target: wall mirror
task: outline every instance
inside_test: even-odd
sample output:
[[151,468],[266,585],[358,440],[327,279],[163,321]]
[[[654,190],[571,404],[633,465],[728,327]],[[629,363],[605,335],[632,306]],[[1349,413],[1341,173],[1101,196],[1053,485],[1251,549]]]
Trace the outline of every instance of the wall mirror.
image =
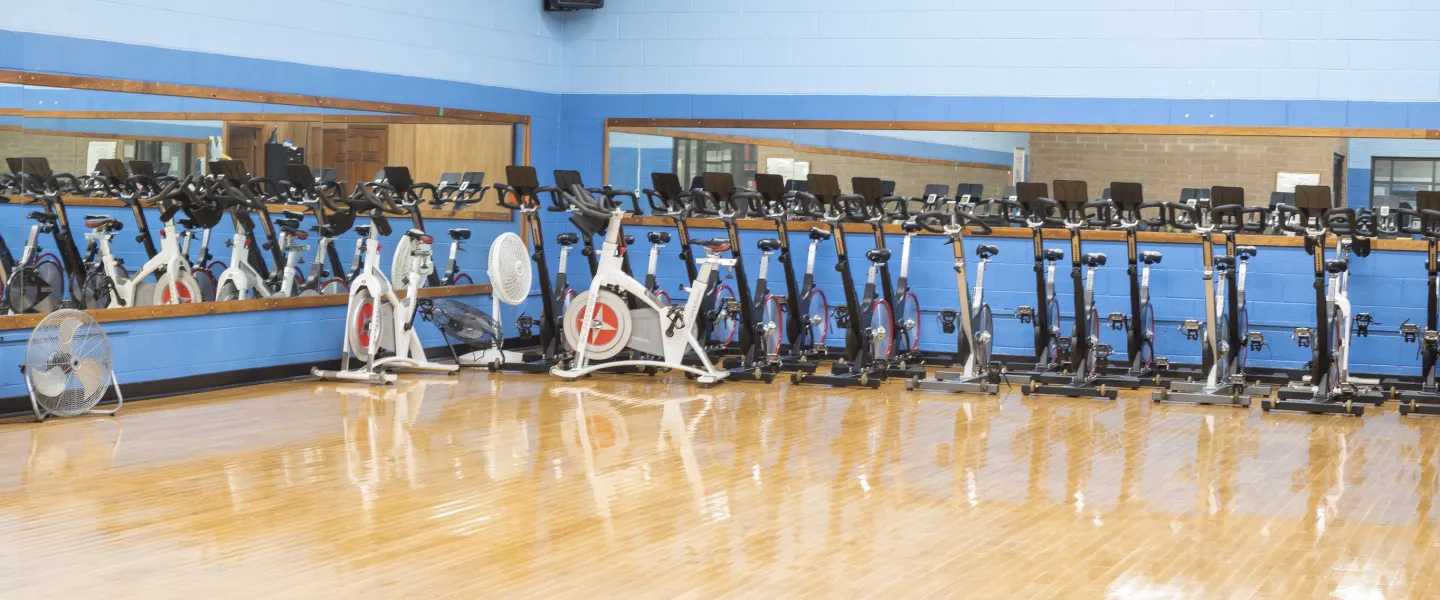
[[[277,183],[253,183],[263,208],[211,210],[204,219],[187,208],[173,220],[185,257],[206,301],[228,297],[216,284],[240,255],[229,244],[251,232],[244,259],[270,281],[278,283],[287,263],[295,264],[295,284],[282,293],[279,282],[268,294],[255,289],[240,296],[268,301],[254,306],[282,308],[343,303],[343,297],[313,299],[344,294],[344,284],[316,285],[352,274],[359,240],[355,227],[369,223],[368,215],[335,214],[322,203],[303,203],[296,193],[285,196],[289,180],[307,173],[307,185],[325,181],[338,207],[358,183],[383,179],[386,167],[405,166],[413,182],[431,184],[438,192],[422,191],[413,218],[398,217],[397,232],[424,224],[435,237],[437,270],[444,272],[449,242],[444,231],[475,221],[510,221],[510,214],[481,192],[511,165],[527,163],[528,116],[424,107],[94,79],[27,74],[19,79],[38,83],[0,85],[0,153],[6,159],[0,193],[8,199],[9,217],[0,222],[4,245],[4,314],[40,314],[81,298],[107,295],[84,290],[93,272],[104,272],[103,245],[95,242],[96,227],[114,227],[109,244],[122,276],[141,271],[165,245],[161,206],[126,204],[133,187],[101,185],[142,175],[158,180],[217,177],[217,165],[225,164],[236,182],[264,178]],[[75,250],[43,228],[32,241],[33,212],[59,213]],[[163,306],[131,316],[206,314],[217,308]],[[473,274],[447,281],[456,293],[478,293]],[[122,311],[163,304],[143,293],[118,305]],[[40,174],[56,183],[48,192],[25,187],[28,176]],[[143,278],[151,285],[163,284],[163,268]],[[326,254],[319,253],[320,224],[326,225]],[[296,261],[284,249],[305,246]],[[393,241],[381,245],[388,266]],[[29,274],[10,286],[21,270]],[[102,226],[106,218],[119,226]]]

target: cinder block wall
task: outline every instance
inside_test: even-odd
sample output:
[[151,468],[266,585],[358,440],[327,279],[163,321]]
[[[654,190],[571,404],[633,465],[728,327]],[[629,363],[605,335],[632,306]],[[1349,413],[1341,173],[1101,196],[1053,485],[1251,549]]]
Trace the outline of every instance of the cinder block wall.
[[1114,181],[1140,182],[1144,185],[1147,200],[1176,201],[1182,188],[1207,188],[1219,185],[1244,187],[1248,204],[1268,205],[1270,193],[1275,191],[1277,173],[1319,173],[1321,185],[1333,185],[1333,161],[1336,154],[1346,156],[1349,140],[1334,138],[1082,134],[1031,134],[1029,181],[1084,180],[1095,198]]

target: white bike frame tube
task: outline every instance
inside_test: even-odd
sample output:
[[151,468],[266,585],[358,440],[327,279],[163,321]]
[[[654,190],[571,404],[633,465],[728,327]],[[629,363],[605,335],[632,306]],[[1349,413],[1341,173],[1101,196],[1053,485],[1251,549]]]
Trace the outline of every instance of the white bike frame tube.
[[821,240],[811,240],[807,255],[807,259],[805,273],[808,274],[813,274],[818,245]]
[[[982,259],[977,266],[976,282],[973,295],[971,310],[974,316],[978,316],[980,308],[983,304],[984,280],[984,276],[989,259]],[[961,286],[965,285],[962,281]]]
[[902,242],[901,259],[901,266],[899,276],[900,279],[908,279],[908,272],[910,252],[914,233],[907,233],[904,237]]
[[[652,244],[648,258],[647,274],[655,275],[657,271],[659,252],[662,246],[659,244]],[[763,278],[763,272],[761,276]]]
[[[774,253],[767,251],[762,252],[761,258],[759,263],[758,280],[767,280],[768,271],[771,255]],[[764,299],[758,299],[763,303]]]
[[[971,303],[963,242],[963,237],[957,233],[951,237],[955,248],[953,268],[956,276],[960,314],[959,318],[963,339],[967,340],[970,349],[962,371],[961,378],[969,380],[975,378],[976,358],[975,337],[973,333],[971,320],[977,309]],[[979,267],[979,277],[983,278],[984,260]],[[909,235],[903,247],[908,253],[909,243]]]
[[572,247],[562,245],[559,253],[557,275],[565,275],[567,271],[568,256]]

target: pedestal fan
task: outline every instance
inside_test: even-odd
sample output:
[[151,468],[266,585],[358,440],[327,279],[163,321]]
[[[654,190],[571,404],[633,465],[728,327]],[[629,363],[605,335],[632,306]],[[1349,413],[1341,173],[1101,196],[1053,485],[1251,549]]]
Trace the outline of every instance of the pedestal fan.
[[[457,303],[466,312],[456,323],[471,331],[483,331],[488,334],[488,340],[468,339],[442,328],[442,332],[462,340],[480,350],[456,358],[461,365],[498,364],[506,361],[503,348],[504,330],[500,316],[502,303],[513,306],[523,303],[529,293],[532,281],[528,251],[522,239],[512,231],[500,235],[491,244],[488,260],[488,274],[492,288],[492,313],[488,315],[472,307]],[[446,316],[453,316],[453,311],[449,311]]]

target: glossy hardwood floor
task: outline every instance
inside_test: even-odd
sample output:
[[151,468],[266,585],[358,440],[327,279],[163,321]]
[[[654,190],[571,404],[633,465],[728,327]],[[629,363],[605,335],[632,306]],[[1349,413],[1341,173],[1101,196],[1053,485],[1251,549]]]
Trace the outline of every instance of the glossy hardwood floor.
[[1114,403],[1020,396],[976,397],[907,391],[893,383],[876,392],[735,383],[704,391],[681,380],[603,377],[573,385],[542,377],[465,372],[457,379],[408,380],[389,390],[299,381],[130,405],[121,416],[0,426],[0,598],[581,598],[622,597],[1311,598],[1435,597],[1440,594],[1440,544],[1435,503],[1440,420],[1400,419],[1393,409],[1360,419],[1154,405],[1137,393]]

